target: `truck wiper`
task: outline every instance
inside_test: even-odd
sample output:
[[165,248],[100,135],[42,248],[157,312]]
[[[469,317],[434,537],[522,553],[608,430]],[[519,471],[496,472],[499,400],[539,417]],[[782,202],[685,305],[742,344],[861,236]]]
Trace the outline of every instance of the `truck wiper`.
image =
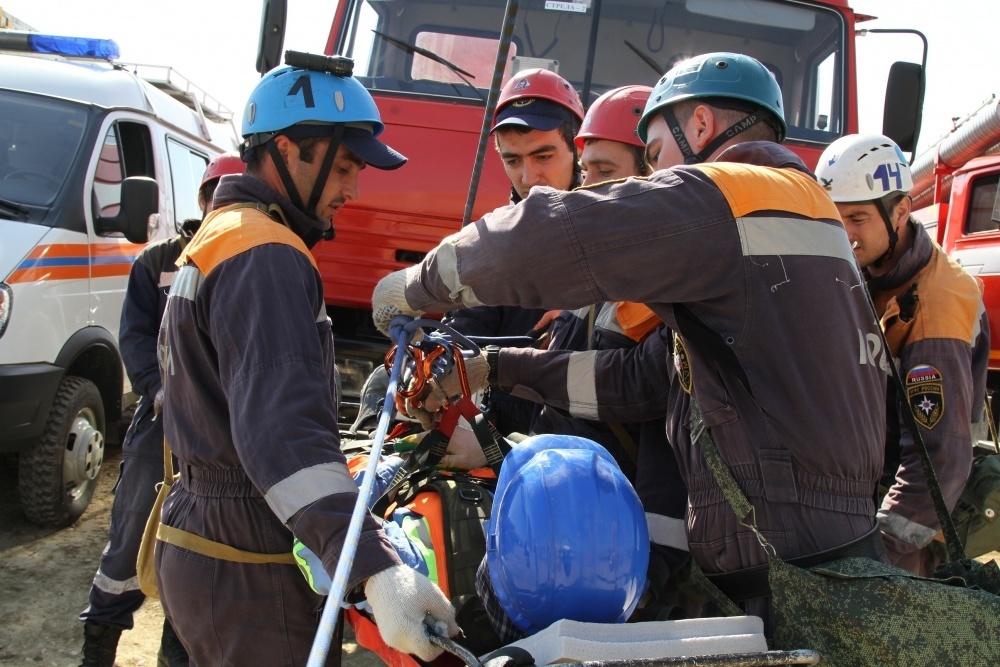
[[656,72],[658,76],[662,75],[666,70],[662,68],[652,57],[633,44],[629,40],[624,40],[624,44],[638,56],[652,69]]
[[480,90],[465,77],[476,78],[473,74],[461,68],[435,53],[419,46],[413,45],[388,35],[377,30],[371,30],[375,35],[404,50],[411,54],[418,54],[447,67],[472,89],[485,104],[487,101]]
[[30,210],[27,208],[16,202],[4,199],[0,199],[0,215],[2,215],[8,219],[21,220],[27,220],[29,217]]

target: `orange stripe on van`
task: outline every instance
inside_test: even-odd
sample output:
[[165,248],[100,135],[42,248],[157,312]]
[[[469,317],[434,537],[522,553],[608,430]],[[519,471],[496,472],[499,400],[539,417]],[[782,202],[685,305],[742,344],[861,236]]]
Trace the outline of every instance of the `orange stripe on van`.
[[104,265],[91,265],[91,278],[102,278],[122,276],[126,277],[130,274],[132,263],[128,263]]
[[14,270],[8,280],[8,284],[58,280],[84,280],[90,278],[90,270],[88,266],[74,266],[72,267],[39,267]]

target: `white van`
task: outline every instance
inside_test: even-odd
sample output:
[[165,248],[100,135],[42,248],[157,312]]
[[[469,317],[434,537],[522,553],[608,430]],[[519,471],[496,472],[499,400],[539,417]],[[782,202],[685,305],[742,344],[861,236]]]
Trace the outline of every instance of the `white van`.
[[179,88],[172,70],[160,67],[160,79],[144,80],[138,67],[118,64],[114,41],[53,37],[30,32],[0,31],[0,453],[18,453],[18,488],[23,511],[35,523],[58,526],[71,524],[89,505],[103,458],[105,440],[118,441],[123,408],[134,402],[117,343],[124,292],[133,260],[147,241],[173,236],[184,219],[200,216],[196,192],[209,159],[239,145],[230,113],[185,81]]

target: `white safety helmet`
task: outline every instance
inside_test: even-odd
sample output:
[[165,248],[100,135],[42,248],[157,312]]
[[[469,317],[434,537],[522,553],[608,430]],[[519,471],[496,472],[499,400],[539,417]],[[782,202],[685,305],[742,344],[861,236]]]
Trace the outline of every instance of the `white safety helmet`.
[[837,140],[828,146],[819,159],[815,173],[819,182],[830,194],[833,202],[848,203],[881,200],[885,197],[908,193],[913,187],[911,172],[907,161],[899,147],[890,139],[882,135],[871,134],[867,135],[848,135]]

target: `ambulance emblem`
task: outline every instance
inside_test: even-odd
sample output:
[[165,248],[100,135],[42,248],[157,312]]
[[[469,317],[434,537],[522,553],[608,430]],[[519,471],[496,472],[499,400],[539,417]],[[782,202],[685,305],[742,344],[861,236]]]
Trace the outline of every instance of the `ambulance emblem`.
[[943,419],[945,408],[942,375],[936,368],[928,365],[918,365],[909,371],[906,377],[905,384],[907,401],[918,424],[927,429],[932,429]]

